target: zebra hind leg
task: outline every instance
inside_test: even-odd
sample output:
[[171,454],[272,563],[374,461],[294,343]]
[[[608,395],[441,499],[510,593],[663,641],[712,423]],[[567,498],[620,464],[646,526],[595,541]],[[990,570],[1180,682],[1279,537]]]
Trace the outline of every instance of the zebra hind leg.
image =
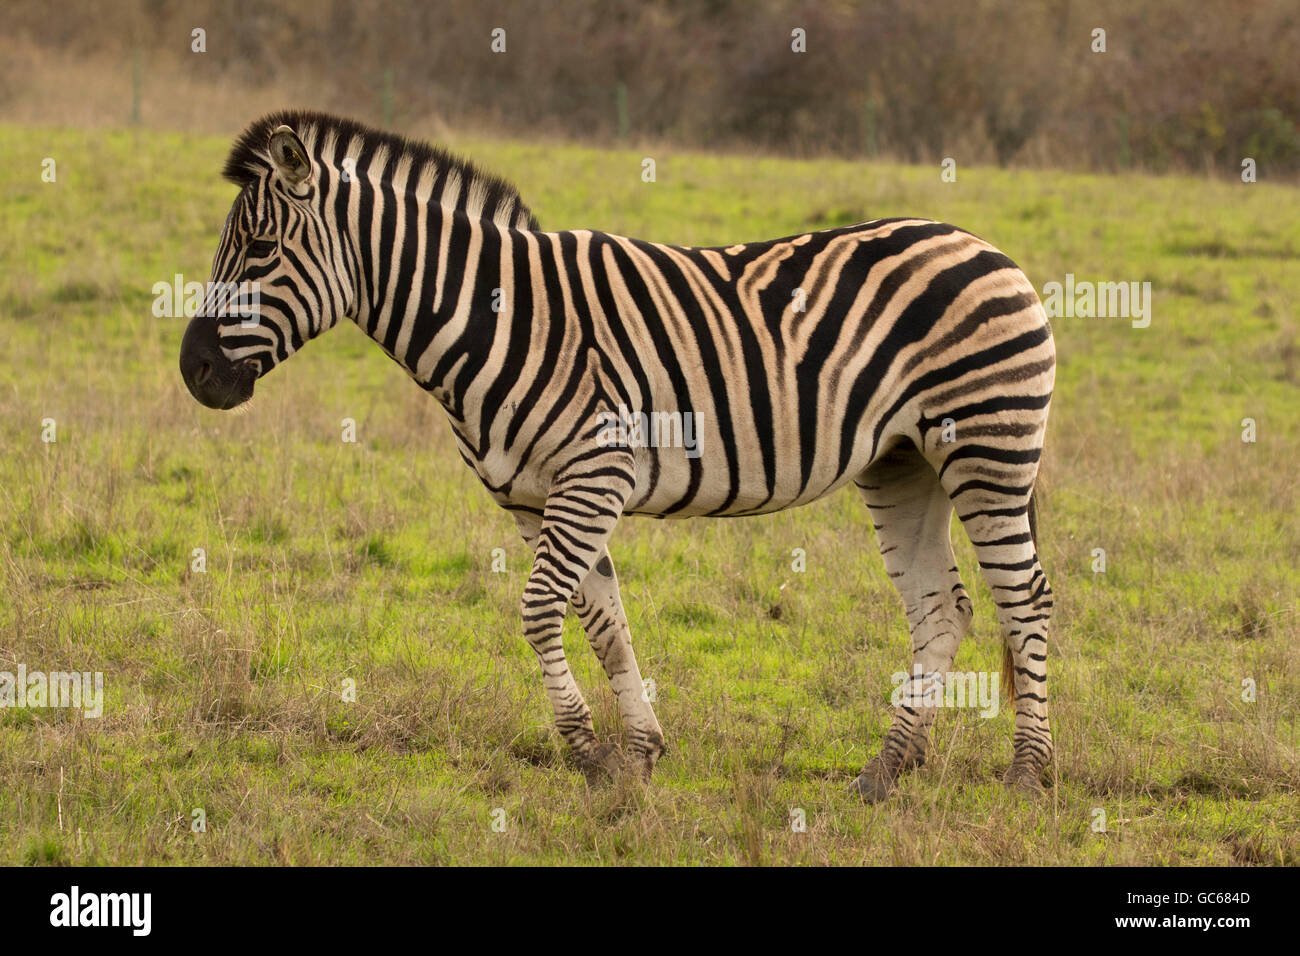
[[1048,628],[1053,605],[1052,590],[1039,561],[1032,511],[1036,461],[1018,464],[969,456],[952,459],[943,479],[974,547],[984,576],[992,592],[1005,648],[1003,671],[1004,693],[1014,699],[1015,721],[1013,761],[1003,780],[1008,786],[1025,792],[1042,793],[1040,776],[1053,758],[1054,750],[1048,717],[1046,662]]
[[893,792],[898,775],[924,762],[937,701],[942,699],[944,680],[972,618],[972,605],[959,576],[950,541],[950,523],[953,507],[930,464],[909,444],[894,449],[868,467],[855,482],[869,506],[887,571],[903,601],[912,642],[912,668],[903,684],[901,699],[879,754],[869,761],[852,786],[867,802],[878,802]]

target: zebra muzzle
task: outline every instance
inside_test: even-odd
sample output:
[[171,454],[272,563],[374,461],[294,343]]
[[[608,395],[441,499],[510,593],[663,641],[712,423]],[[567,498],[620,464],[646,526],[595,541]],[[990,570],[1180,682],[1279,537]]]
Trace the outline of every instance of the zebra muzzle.
[[258,373],[257,363],[250,361],[232,362],[225,354],[219,344],[217,319],[210,317],[198,316],[191,321],[183,338],[180,354],[180,371],[187,387],[194,398],[206,407],[223,410],[232,409],[251,398]]

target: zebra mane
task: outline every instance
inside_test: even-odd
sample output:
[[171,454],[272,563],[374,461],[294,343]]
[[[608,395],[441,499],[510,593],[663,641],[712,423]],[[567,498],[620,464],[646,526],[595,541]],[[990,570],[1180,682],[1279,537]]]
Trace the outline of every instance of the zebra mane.
[[388,155],[388,168],[393,169],[398,159],[408,158],[412,166],[408,182],[415,182],[417,171],[424,167],[436,171],[438,177],[455,176],[460,180],[460,188],[452,193],[456,198],[454,207],[478,218],[487,218],[501,226],[537,230],[539,226],[537,219],[523,202],[516,187],[437,146],[379,130],[351,120],[309,110],[280,110],[254,121],[235,141],[223,170],[224,179],[242,187],[256,180],[272,166],[267,146],[270,135],[281,124],[293,129],[318,163],[325,161],[321,152],[327,143],[333,144],[327,164],[334,165],[336,155],[362,156],[384,148]]

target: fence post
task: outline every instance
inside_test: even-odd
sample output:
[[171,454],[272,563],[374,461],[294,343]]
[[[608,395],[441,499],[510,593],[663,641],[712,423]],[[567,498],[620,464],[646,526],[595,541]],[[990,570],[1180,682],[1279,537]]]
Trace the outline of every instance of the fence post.
[[138,46],[132,50],[132,102],[131,121],[133,125],[140,125],[141,92],[141,58]]
[[628,108],[627,85],[620,79],[616,84],[615,94],[617,117],[617,135],[619,139],[626,139],[629,133],[630,126]]
[[381,97],[381,109],[383,120],[384,129],[391,129],[393,118],[393,103],[394,99],[393,88],[393,71],[391,67],[385,69],[383,76],[383,83]]
[[864,145],[868,157],[875,158],[878,154],[878,136],[877,103],[872,91],[868,90],[865,96],[863,118],[863,125]]

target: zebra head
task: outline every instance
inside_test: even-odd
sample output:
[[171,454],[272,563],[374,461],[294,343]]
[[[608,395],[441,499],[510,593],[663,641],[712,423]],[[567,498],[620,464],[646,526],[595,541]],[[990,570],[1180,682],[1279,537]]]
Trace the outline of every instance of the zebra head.
[[341,244],[324,219],[324,197],[332,170],[324,170],[292,127],[283,124],[272,127],[271,116],[250,127],[236,143],[223,174],[242,188],[228,215],[215,256],[203,307],[186,329],[181,346],[180,370],[192,397],[211,409],[231,409],[251,399],[256,380],[351,310],[355,299]]

